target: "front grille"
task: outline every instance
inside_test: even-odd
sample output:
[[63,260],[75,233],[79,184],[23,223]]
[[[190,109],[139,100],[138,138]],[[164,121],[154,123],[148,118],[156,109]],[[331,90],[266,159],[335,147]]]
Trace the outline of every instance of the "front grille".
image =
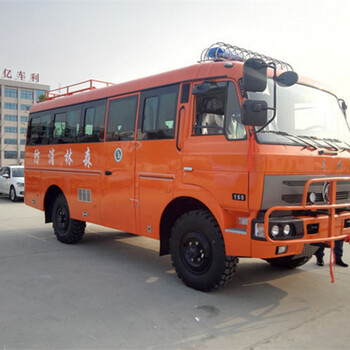
[[[274,206],[295,205],[301,205],[304,188],[307,181],[313,178],[319,178],[326,177],[326,175],[322,176],[312,175],[265,175],[264,180],[264,190],[262,203],[260,210],[266,210]],[[350,181],[340,181],[337,183],[336,204],[347,204],[350,200]],[[326,204],[324,201],[323,192],[324,182],[317,183],[315,182],[310,184],[307,192],[316,194],[315,204],[321,205]],[[339,174],[340,175],[329,175],[329,177],[347,176]]]
[[[282,200],[287,203],[292,204],[297,203],[301,203],[302,199],[302,195],[298,194],[286,194],[282,195]],[[336,196],[336,200],[347,200],[349,197],[349,192],[347,191],[340,191],[342,192],[337,192]],[[316,198],[315,203],[324,203],[323,194],[321,193],[316,193]]]

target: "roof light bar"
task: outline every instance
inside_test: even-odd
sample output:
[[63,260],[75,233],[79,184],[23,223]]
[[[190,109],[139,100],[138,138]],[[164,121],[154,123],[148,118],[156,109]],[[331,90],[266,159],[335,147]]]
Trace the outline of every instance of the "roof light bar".
[[275,63],[277,67],[283,70],[294,71],[291,65],[285,62],[270,57],[265,55],[242,48],[225,43],[221,42],[217,42],[202,51],[199,62],[202,63],[210,61],[222,61],[226,60],[230,61],[234,60],[239,61],[245,61],[251,58],[258,58],[263,59],[267,63]]

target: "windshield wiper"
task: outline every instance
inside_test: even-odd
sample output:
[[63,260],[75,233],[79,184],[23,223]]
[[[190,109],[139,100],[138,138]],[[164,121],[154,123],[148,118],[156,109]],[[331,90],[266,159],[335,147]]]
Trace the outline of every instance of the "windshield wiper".
[[334,139],[326,138],[325,140],[330,142],[334,142],[342,144],[345,144],[346,146],[347,147],[342,147],[338,150],[341,152],[346,151],[350,152],[350,145],[346,142],[338,139]]
[[340,149],[335,145],[334,144],[332,140],[330,139],[323,139],[323,141],[329,145],[334,150],[338,152]]
[[[326,139],[322,138],[322,139],[315,136],[310,136],[309,136],[304,135],[299,137],[302,137],[307,138],[307,139],[325,143],[327,145],[334,151],[338,152],[339,150],[339,148],[335,145],[333,144],[334,140],[330,139]],[[326,148],[328,147],[320,146]]]
[[297,140],[303,144],[304,146],[305,144],[304,148],[309,148],[309,147],[316,151],[317,147],[317,146],[309,142],[304,140],[302,137],[289,134],[289,133],[282,131],[272,131],[264,130],[266,131],[261,131],[261,133],[272,133],[278,135],[284,136],[294,141]]

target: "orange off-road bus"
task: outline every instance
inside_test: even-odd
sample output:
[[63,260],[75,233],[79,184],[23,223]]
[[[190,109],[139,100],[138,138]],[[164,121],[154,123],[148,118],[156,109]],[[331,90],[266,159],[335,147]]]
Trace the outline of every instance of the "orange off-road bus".
[[348,238],[350,230],[350,134],[345,115],[345,103],[319,84],[297,76],[286,63],[224,43],[217,43],[202,52],[200,63],[188,67],[120,84],[82,92],[50,95],[47,101],[33,105],[29,118],[25,156],[26,204],[43,211],[47,223],[52,222],[58,241],[70,244],[79,242],[84,234],[86,221],[160,240],[160,255],[171,253],[172,262],[179,277],[186,285],[199,290],[208,291],[222,287],[232,279],[239,257],[261,258],[275,266],[294,268],[307,262],[320,245],[334,246],[334,241]]

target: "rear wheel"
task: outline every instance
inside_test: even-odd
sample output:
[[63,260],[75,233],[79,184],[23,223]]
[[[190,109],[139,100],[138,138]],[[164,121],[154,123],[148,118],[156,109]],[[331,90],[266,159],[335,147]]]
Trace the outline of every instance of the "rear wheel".
[[215,219],[211,213],[205,210],[196,210],[183,214],[177,221],[173,227],[170,242],[170,249],[173,265],[179,278],[188,286],[201,291],[209,291],[223,287],[232,280],[236,265],[238,261],[237,257],[226,256],[224,242],[220,229]]
[[63,194],[60,194],[56,199],[53,206],[52,216],[53,224],[54,231],[57,238],[60,242],[68,244],[73,244],[79,242],[85,233],[85,229],[86,223],[82,221],[71,219],[70,216],[68,204]]
[[11,200],[11,201],[16,202],[18,199],[18,197],[17,197],[15,188],[12,186],[11,186],[9,194],[9,196]]

